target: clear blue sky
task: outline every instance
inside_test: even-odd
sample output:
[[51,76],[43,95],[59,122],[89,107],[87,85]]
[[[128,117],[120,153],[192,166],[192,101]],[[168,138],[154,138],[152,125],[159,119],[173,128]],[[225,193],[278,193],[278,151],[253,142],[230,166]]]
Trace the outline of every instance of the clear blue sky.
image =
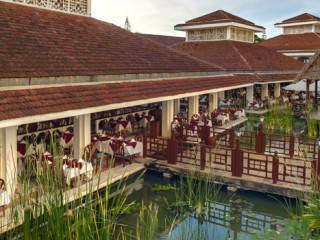
[[125,18],[128,16],[133,32],[178,36],[184,36],[183,32],[174,31],[173,26],[177,24],[182,23],[190,19],[221,9],[265,27],[268,38],[281,34],[281,30],[274,28],[273,24],[281,21],[306,12],[320,17],[320,0],[267,0],[263,1],[259,0],[92,0],[92,17],[112,23],[124,28]]

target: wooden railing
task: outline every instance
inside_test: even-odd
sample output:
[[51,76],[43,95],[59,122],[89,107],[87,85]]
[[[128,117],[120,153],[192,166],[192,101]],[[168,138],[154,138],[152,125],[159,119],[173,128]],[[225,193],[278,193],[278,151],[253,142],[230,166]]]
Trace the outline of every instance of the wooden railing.
[[[288,151],[290,155],[278,154],[277,150],[273,153],[268,151],[262,153],[250,151],[241,148],[241,142],[239,138],[233,140],[235,141],[231,148],[224,145],[210,146],[204,143],[176,140],[176,136],[173,132],[171,139],[153,138],[144,136],[144,157],[148,156],[154,158],[165,160],[170,164],[186,164],[198,167],[202,170],[215,170],[228,173],[236,177],[250,176],[258,178],[270,180],[275,184],[279,182],[290,183],[300,185],[311,186],[313,176],[320,175],[320,158],[302,158],[290,152],[293,137],[289,135],[289,140],[286,139],[270,140],[270,145],[266,149],[276,148]],[[309,143],[311,155],[315,157],[315,151],[314,144]],[[262,141],[258,138],[266,137],[266,133],[261,135],[256,134],[256,141]],[[234,138],[231,129],[228,138]],[[281,145],[276,145],[276,141],[278,141]],[[294,155],[291,158],[290,153]]]
[[[276,152],[292,157],[297,156],[314,159],[318,159],[318,144],[316,138],[298,137],[293,134],[289,135],[285,135],[270,133],[265,133],[261,124],[258,132],[251,131],[241,131],[240,143],[241,149],[251,152],[273,154]],[[203,142],[207,145],[209,145],[209,139],[214,137],[217,144],[220,148],[234,148],[235,144],[236,132],[234,128],[228,129],[205,126],[199,127],[195,127],[187,125],[182,125],[179,129],[179,140],[196,143]]]

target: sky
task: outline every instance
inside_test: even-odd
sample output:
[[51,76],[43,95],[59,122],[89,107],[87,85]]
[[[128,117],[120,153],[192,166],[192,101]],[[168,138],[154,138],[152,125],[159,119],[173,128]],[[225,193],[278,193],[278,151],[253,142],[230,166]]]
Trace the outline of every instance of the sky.
[[215,11],[221,9],[255,23],[256,25],[265,26],[267,38],[273,37],[282,33],[281,29],[275,28],[274,24],[306,12],[314,15],[320,17],[320,0],[226,0],[92,0],[92,17],[111,23],[124,28],[126,16],[128,17],[131,27],[132,32],[176,36],[185,36],[185,32],[176,31],[173,29],[176,24],[184,23],[189,20]]

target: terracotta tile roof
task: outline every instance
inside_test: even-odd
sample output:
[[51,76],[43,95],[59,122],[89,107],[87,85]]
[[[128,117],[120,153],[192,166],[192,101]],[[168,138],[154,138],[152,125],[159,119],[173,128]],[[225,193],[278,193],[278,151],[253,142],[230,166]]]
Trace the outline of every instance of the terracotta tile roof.
[[192,19],[188,21],[187,20],[185,24],[179,24],[174,27],[184,26],[195,25],[199,24],[216,23],[231,22],[235,22],[244,24],[264,29],[264,27],[256,25],[254,23],[239,17],[235,15],[229,13],[222,10],[217,10],[217,11]]
[[191,78],[167,80],[113,83],[109,83],[92,85],[83,85],[59,87],[30,89],[16,90],[0,91],[0,121],[4,120],[51,113],[64,112],[70,110],[84,109],[92,107],[121,103],[153,98],[171,96],[188,93],[203,91],[207,90],[253,83],[257,78],[253,75],[245,75],[217,76],[213,77]]
[[189,72],[201,72],[222,70],[221,68],[207,64],[171,50],[164,46],[156,43],[136,34],[129,32],[114,25],[91,18],[36,8],[0,1],[0,78],[67,76],[124,74],[137,73],[166,73]]
[[283,24],[296,23],[301,22],[316,21],[320,21],[320,17],[315,16],[308,13],[303,13],[303,14],[296,16],[292,18],[287,19],[279,23],[278,23],[274,25]]
[[312,49],[316,50],[316,49],[320,48],[320,34],[318,33],[306,33],[302,34],[299,34],[281,35],[265,40],[260,43],[260,45],[276,50],[308,50]]
[[162,35],[144,34],[140,34],[143,36],[147,38],[162,44],[168,46],[170,46],[181,42],[185,42],[186,39],[183,37],[168,36]]
[[274,82],[281,81],[294,80],[296,76],[296,74],[257,74],[258,79],[259,77],[259,82]]
[[230,71],[298,71],[302,68],[304,64],[300,62],[275,51],[262,46],[258,44],[248,43],[233,41],[225,41],[189,42],[181,43],[171,47],[208,62],[219,65]]

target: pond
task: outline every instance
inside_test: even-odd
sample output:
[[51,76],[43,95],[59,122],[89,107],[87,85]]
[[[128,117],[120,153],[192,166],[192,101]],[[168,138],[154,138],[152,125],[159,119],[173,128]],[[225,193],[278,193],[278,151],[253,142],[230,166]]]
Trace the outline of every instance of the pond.
[[[214,200],[209,200],[205,201],[206,210],[200,211],[195,207],[190,213],[190,208],[186,207],[184,216],[180,219],[175,219],[175,212],[172,207],[176,202],[176,195],[175,190],[167,186],[179,186],[180,178],[165,179],[160,173],[152,172],[146,172],[144,176],[136,184],[128,197],[127,202],[135,201],[137,204],[137,209],[121,217],[122,231],[129,233],[135,234],[137,226],[137,222],[142,201],[145,206],[149,206],[152,202],[152,208],[155,213],[157,209],[158,226],[157,233],[158,239],[249,239],[254,231],[258,232],[262,234],[264,228],[277,230],[280,226],[281,221],[289,217],[286,207],[286,202],[284,198],[248,191],[242,191],[232,192],[228,191],[223,186],[219,191],[219,196]],[[175,225],[171,223],[175,220]],[[158,190],[162,188],[167,190]]]

